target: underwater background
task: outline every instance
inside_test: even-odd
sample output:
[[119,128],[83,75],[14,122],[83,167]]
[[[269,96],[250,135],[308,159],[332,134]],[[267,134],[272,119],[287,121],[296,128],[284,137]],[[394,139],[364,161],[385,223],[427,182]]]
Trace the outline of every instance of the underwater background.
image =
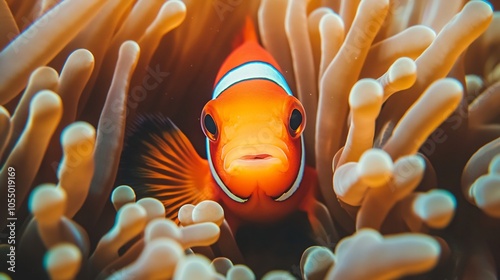
[[[168,0],[40,0],[34,1],[0,0],[0,227],[0,279],[395,279],[498,279],[500,271],[500,24],[500,1],[428,0]],[[224,210],[218,202],[210,201],[184,207],[178,217],[180,224],[165,218],[165,205],[153,198],[136,197],[134,190],[117,179],[127,128],[141,114],[160,114],[170,118],[189,139],[200,156],[205,157],[205,137],[200,127],[200,111],[210,98],[219,67],[232,50],[248,15],[254,20],[261,44],[275,57],[292,90],[302,103],[308,115],[305,133],[306,163],[316,169],[319,182],[313,227],[300,211],[274,225],[244,228],[234,235],[224,220]]]

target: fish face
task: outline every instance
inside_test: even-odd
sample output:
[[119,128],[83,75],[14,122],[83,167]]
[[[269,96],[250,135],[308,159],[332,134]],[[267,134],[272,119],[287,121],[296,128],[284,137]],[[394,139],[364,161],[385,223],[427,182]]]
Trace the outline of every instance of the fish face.
[[235,202],[242,203],[254,201],[255,207],[261,207],[265,204],[276,203],[289,199],[296,191],[300,183],[304,165],[303,143],[301,135],[305,127],[306,118],[304,109],[299,101],[294,97],[283,92],[281,88],[272,82],[261,80],[253,80],[239,83],[233,86],[217,98],[207,103],[203,110],[201,117],[201,124],[207,139],[208,160],[212,170],[212,174],[227,198]]

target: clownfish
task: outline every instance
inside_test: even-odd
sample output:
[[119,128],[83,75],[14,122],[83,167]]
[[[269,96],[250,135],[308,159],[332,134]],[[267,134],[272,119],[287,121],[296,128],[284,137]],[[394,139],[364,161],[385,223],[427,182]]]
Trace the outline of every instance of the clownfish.
[[282,219],[296,210],[308,211],[314,196],[314,189],[317,183],[316,174],[313,168],[306,166],[303,132],[306,124],[306,114],[300,101],[294,97],[276,61],[258,42],[253,23],[248,18],[242,33],[243,42],[233,50],[223,63],[215,79],[212,98],[203,108],[200,118],[201,127],[206,137],[206,160],[199,156],[186,136],[167,118],[159,116],[141,116],[132,126],[122,154],[120,169],[122,181],[133,187],[138,195],[155,197],[164,203],[167,211],[167,217],[175,220],[180,207],[185,204],[195,204],[207,199],[217,201],[223,206],[226,219],[233,229],[243,222],[256,223],[269,223]]

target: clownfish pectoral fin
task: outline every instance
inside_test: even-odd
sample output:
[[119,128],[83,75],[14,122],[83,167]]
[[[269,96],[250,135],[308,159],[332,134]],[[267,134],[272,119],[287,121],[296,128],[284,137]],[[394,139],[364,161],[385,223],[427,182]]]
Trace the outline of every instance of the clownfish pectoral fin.
[[177,221],[178,208],[186,204],[196,204],[204,200],[211,200],[215,198],[213,185],[208,162],[199,156],[185,135],[168,118],[159,116],[142,116],[132,125],[123,150],[120,165],[118,183],[129,185],[135,190],[137,198],[148,197],[153,197],[158,199],[165,205],[167,218]]

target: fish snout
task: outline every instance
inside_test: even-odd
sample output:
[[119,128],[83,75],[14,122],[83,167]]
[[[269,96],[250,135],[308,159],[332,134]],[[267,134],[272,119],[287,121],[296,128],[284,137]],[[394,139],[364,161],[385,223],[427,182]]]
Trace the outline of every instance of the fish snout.
[[267,144],[257,144],[255,145],[247,145],[234,147],[225,154],[223,161],[224,170],[229,174],[238,176],[246,173],[249,175],[258,175],[267,171],[282,172],[280,173],[286,172],[289,168],[289,162],[288,157],[284,150],[278,146]]

